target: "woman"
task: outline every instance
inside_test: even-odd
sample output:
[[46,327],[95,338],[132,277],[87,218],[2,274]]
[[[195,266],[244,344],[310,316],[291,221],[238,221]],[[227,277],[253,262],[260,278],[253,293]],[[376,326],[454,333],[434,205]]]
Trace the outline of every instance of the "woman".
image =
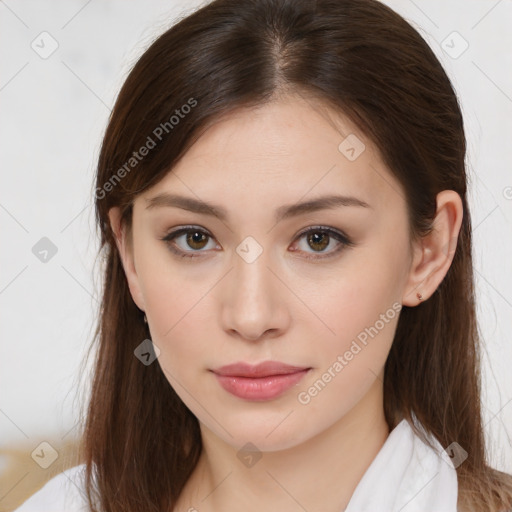
[[117,99],[102,145],[96,181],[96,210],[106,268],[94,380],[83,435],[84,463],[54,478],[18,510],[44,509],[122,511],[261,511],[504,511],[512,507],[512,477],[487,466],[479,397],[478,341],[474,301],[470,214],[466,200],[465,141],[462,116],[452,85],[436,57],[414,28],[389,8],[375,0],[215,0],[177,23],[153,43],[132,69]]

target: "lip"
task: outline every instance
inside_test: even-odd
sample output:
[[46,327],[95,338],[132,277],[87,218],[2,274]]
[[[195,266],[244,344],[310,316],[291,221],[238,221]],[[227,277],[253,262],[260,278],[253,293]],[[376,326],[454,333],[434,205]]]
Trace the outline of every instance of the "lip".
[[273,361],[266,361],[256,365],[251,365],[247,363],[241,362],[220,367],[212,371],[221,386],[230,393],[240,398],[252,401],[264,401],[276,398],[295,385],[308,373],[311,368],[294,366],[279,362]]

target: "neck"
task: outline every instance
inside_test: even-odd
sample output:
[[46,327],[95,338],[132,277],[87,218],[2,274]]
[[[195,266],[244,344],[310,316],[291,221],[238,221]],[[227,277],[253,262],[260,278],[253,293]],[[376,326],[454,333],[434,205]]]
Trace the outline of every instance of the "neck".
[[339,512],[345,509],[357,485],[389,435],[389,429],[385,419],[382,403],[382,383],[378,378],[373,386],[358,404],[328,429],[292,448],[275,452],[264,452],[259,460],[253,465],[244,466],[237,457],[237,450],[220,439],[201,424],[203,450],[200,459],[181,495],[175,512],[196,511],[204,512],[217,511],[229,512],[243,510],[250,512],[263,511],[298,512],[302,510],[321,510],[327,512]]

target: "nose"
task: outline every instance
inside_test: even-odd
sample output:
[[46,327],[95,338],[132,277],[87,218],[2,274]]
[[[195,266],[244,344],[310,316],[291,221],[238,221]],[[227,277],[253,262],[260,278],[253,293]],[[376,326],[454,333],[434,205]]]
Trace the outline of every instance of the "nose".
[[274,338],[282,334],[289,327],[290,317],[286,299],[290,294],[283,282],[277,277],[278,273],[270,268],[264,252],[251,264],[236,256],[234,264],[235,268],[229,273],[227,281],[222,291],[223,295],[221,301],[222,312],[221,316],[224,330],[231,335],[243,340],[254,342],[269,337]]

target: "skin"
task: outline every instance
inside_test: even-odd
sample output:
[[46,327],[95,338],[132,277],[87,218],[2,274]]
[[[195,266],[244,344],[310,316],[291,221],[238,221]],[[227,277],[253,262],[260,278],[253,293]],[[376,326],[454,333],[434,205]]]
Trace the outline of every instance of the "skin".
[[[389,435],[383,409],[383,368],[393,340],[399,314],[390,319],[392,304],[418,306],[417,291],[428,301],[450,267],[454,250],[445,250],[457,236],[462,222],[462,203],[457,193],[447,190],[438,194],[435,230],[419,242],[411,243],[403,188],[384,165],[376,148],[348,119],[327,112],[318,101],[292,95],[255,110],[237,110],[210,127],[169,174],[134,201],[132,240],[120,224],[118,207],[109,212],[133,300],[146,313],[153,342],[161,349],[158,361],[171,386],[199,420],[204,449],[196,469],[188,481],[175,510],[311,511],[338,512],[346,507],[357,484]],[[312,368],[297,385],[277,398],[262,402],[243,400],[225,392],[209,369],[240,361],[255,363],[270,360]],[[275,208],[333,193],[355,196],[369,204],[369,208],[348,206],[306,214],[274,223]],[[348,349],[363,329],[374,326],[383,313],[388,321],[336,375],[306,405],[298,400]],[[148,199],[166,191],[222,205],[230,214],[226,221],[172,207],[146,208]],[[327,237],[328,246],[308,242],[308,236],[296,237],[302,229],[321,225],[343,231],[353,243],[330,258],[310,260],[306,257],[332,253],[340,246],[334,237]],[[188,241],[185,234],[174,240],[176,246],[200,257],[178,258],[161,239],[173,229],[187,225],[200,228],[212,236],[201,243]],[[351,133],[365,143],[365,150],[352,162],[337,146]],[[253,237],[264,251],[250,264],[235,251],[247,236]],[[251,468],[243,464],[236,453],[250,441],[262,456]]]

